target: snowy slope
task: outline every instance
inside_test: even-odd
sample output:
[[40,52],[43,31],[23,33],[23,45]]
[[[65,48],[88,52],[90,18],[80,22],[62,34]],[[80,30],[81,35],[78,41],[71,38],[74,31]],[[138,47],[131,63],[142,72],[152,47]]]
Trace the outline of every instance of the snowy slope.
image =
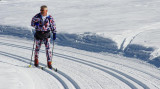
[[[159,27],[160,29],[159,16],[160,12],[159,9],[160,1],[156,0],[147,0],[143,1],[137,0],[91,0],[93,1],[85,0],[59,0],[57,1],[51,0],[0,0],[0,76],[0,89],[160,89],[160,70],[157,68],[160,67],[160,49],[159,45],[160,41],[160,35]],[[39,6],[46,4],[49,8],[49,13],[53,15],[56,21],[57,27],[57,38],[54,51],[53,66],[59,68],[57,73],[47,69],[43,70],[35,68],[27,68],[30,62],[33,40],[30,24],[31,19],[35,14],[39,12]],[[40,61],[42,66],[46,66],[46,59],[43,45],[40,54]]]
[[[160,89],[160,70],[156,68],[151,65],[144,62],[136,59],[126,58],[121,56],[110,54],[105,55],[84,51],[68,47],[64,47],[56,45],[55,46],[53,62],[53,66],[58,68],[59,71],[57,73],[53,71],[47,70],[42,70],[35,68],[27,68],[28,64],[29,65],[32,47],[32,41],[14,37],[1,35],[0,38],[0,48],[1,46],[0,53],[1,56],[0,61],[1,67],[0,72],[1,76],[0,77],[0,88],[3,89],[59,89],[80,89],[78,88],[85,89],[131,89],[129,88],[136,89]],[[46,59],[45,57],[44,44],[40,53],[40,61],[42,66],[46,66]]]
[[[65,44],[71,41],[70,36],[74,45],[78,42],[85,46],[89,47],[91,44],[92,48],[96,48],[92,45],[94,43],[99,47],[98,52],[107,52],[119,54],[123,54],[124,56],[133,57],[145,60],[159,67],[160,65],[155,63],[159,62],[160,58],[159,47],[160,40],[159,39],[159,16],[160,10],[159,12],[160,6],[159,8],[160,3],[159,0],[149,0],[145,1],[133,0],[100,0],[102,1],[96,0],[91,1],[87,0],[75,0],[77,1],[69,0],[60,0],[56,1],[50,0],[10,0],[0,0],[0,25],[8,26],[13,26],[22,27],[28,30],[31,30],[30,23],[31,19],[35,14],[39,12],[40,6],[46,4],[49,8],[49,13],[53,15],[56,21],[58,33],[61,34],[57,37],[60,39],[58,42],[60,46],[61,42],[65,41]],[[92,50],[88,49],[86,51],[97,51],[97,49]],[[86,50],[82,47],[74,47],[76,48]],[[69,44],[64,46],[71,46]],[[71,38],[75,37],[76,39]],[[108,49],[107,50],[102,49]]]

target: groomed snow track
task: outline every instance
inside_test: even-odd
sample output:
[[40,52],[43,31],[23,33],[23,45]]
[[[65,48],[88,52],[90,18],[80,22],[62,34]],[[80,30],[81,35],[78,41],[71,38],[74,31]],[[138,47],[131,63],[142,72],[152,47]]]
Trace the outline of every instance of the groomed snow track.
[[[160,71],[153,67],[148,64],[142,62],[135,59],[128,60],[127,58],[119,56],[109,54],[105,56],[100,54],[92,53],[71,48],[64,47],[58,46],[56,44],[56,47],[54,51],[53,63],[54,67],[58,67],[58,72],[52,71],[48,69],[42,70],[41,70],[37,68],[30,68],[31,70],[44,71],[41,73],[46,73],[53,77],[57,83],[57,88],[58,87],[62,89],[85,89],[83,88],[89,89],[87,88],[94,89],[159,89],[160,87],[160,74],[159,76]],[[1,59],[1,63],[6,63],[14,65],[23,66],[23,69],[26,69],[30,62],[30,58],[32,47],[32,41],[26,40],[22,40],[24,39],[8,36],[8,37],[1,35],[0,38],[0,44],[1,48],[0,51],[0,55],[4,57],[2,58],[7,58],[5,61]],[[44,66],[46,65],[45,54],[44,48],[42,45],[42,49],[40,52],[41,56],[40,61],[40,65]],[[44,82],[48,82],[45,79]],[[56,86],[56,85],[53,84],[53,86]],[[39,78],[41,78],[40,75]],[[21,41],[20,43],[18,42]],[[13,62],[14,64],[11,63]],[[48,76],[43,76],[46,77]]]

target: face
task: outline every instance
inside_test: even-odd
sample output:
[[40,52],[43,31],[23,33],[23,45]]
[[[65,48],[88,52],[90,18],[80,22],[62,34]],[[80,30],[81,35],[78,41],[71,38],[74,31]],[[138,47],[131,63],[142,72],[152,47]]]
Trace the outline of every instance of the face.
[[48,11],[47,8],[43,8],[40,10],[42,15],[45,16],[46,16]]

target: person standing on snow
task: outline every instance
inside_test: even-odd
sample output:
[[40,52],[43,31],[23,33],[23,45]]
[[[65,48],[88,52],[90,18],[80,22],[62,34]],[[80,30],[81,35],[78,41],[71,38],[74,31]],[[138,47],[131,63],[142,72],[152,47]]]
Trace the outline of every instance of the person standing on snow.
[[46,52],[47,62],[48,68],[50,68],[51,70],[52,66],[52,57],[50,49],[50,30],[53,34],[53,40],[57,39],[56,38],[56,27],[55,22],[52,16],[48,14],[48,9],[46,5],[44,5],[40,7],[40,13],[36,14],[32,19],[31,24],[31,26],[35,28],[35,32],[36,31],[34,36],[35,38],[36,46],[35,51],[34,55],[35,54],[34,64],[37,68],[39,66],[38,57],[39,52],[42,42],[45,44]]

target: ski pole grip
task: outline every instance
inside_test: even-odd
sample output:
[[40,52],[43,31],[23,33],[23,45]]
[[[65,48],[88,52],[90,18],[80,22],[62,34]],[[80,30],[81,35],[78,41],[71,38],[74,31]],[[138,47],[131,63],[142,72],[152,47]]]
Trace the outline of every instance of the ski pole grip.
[[32,34],[34,35],[35,34],[35,30],[33,28],[32,30]]

